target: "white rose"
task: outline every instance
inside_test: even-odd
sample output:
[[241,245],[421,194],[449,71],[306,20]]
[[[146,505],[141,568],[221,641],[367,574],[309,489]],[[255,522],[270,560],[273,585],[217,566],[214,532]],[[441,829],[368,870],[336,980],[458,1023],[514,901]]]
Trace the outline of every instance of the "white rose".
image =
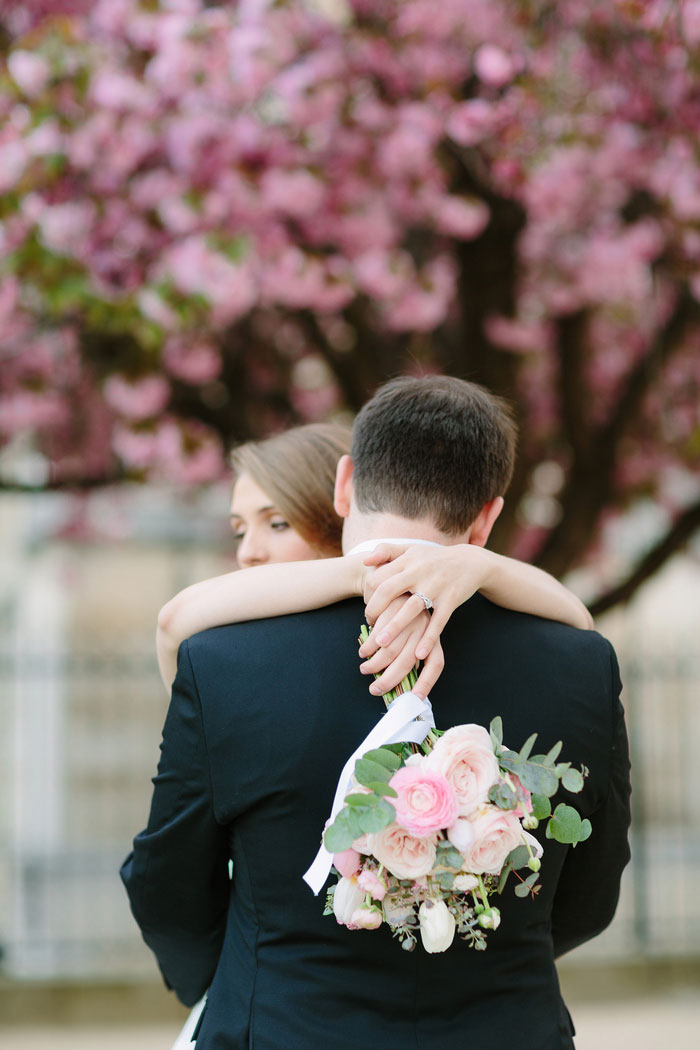
[[423,947],[429,953],[443,952],[449,948],[454,938],[456,926],[455,920],[443,900],[427,900],[422,903],[419,909],[420,930]]
[[450,842],[461,854],[466,855],[472,847],[475,837],[474,829],[471,821],[465,818],[458,818],[447,830],[447,837]]
[[353,915],[361,906],[364,900],[364,892],[359,886],[356,877],[348,878],[344,876],[338,881],[333,898],[333,910],[338,924],[350,926]]

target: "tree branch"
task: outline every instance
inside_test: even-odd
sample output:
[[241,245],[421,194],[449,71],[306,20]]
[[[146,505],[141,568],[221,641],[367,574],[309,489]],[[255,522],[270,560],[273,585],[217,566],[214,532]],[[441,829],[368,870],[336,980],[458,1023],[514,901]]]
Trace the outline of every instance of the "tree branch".
[[596,617],[619,603],[627,601],[642,584],[648,579],[700,529],[700,499],[682,512],[666,535],[640,559],[638,563],[623,581],[596,598],[590,606],[591,614]]

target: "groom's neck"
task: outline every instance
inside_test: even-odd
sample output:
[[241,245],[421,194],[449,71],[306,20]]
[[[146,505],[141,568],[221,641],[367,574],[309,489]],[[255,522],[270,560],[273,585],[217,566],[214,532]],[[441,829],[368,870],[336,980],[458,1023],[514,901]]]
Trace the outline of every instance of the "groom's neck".
[[342,541],[342,549],[345,554],[358,544],[366,541],[385,539],[412,539],[429,541],[444,545],[468,542],[469,530],[458,536],[442,532],[430,519],[410,519],[387,513],[360,513],[355,510],[350,512],[344,523]]

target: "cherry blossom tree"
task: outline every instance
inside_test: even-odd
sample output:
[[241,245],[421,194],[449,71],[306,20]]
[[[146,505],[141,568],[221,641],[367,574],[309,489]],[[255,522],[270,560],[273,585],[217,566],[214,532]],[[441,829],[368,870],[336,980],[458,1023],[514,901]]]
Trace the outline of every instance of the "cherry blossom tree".
[[516,473],[496,544],[561,575],[592,557],[612,519],[642,500],[655,499],[668,524],[665,532],[596,603],[597,612],[628,596],[700,526],[700,153],[700,0],[244,0],[218,4],[195,0],[47,0],[3,5],[0,110],[0,439],[8,453],[27,446],[47,464],[46,485],[96,485],[133,475],[199,484],[221,475],[228,442],[358,407],[383,379],[399,373],[449,372],[482,382],[514,403],[523,436]]

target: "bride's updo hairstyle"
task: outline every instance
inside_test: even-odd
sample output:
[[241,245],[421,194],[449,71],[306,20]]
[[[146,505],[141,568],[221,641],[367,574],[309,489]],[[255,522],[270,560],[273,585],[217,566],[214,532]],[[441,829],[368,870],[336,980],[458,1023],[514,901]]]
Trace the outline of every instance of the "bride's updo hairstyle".
[[514,467],[517,432],[509,404],[482,387],[453,376],[399,377],[381,387],[359,413],[354,424],[352,446],[354,496],[359,511],[393,513],[409,519],[429,519],[446,535],[457,535],[466,530],[487,503],[506,492]]
[[231,460],[236,475],[247,473],[296,532],[323,556],[337,556],[341,554],[342,519],[334,511],[333,498],[336,470],[339,459],[350,451],[351,432],[350,428],[337,423],[303,425],[263,440],[246,442],[233,450]]

